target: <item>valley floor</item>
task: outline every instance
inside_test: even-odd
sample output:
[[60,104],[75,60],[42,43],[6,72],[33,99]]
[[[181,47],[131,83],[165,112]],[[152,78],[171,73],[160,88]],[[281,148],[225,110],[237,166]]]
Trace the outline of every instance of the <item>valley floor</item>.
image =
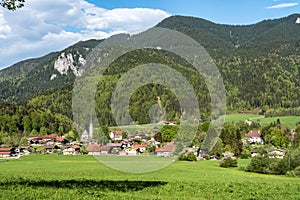
[[[32,155],[24,156],[18,160],[0,161],[0,199],[108,199],[219,199],[299,199],[300,195],[300,179],[283,176],[266,175],[243,172],[237,169],[227,169],[219,167],[219,161],[175,162],[167,167],[160,170],[148,173],[140,173],[136,174],[117,171],[109,168],[104,165],[92,156],[70,156],[48,155]],[[239,166],[244,166],[248,164],[250,160],[239,160]],[[141,166],[146,163],[140,163]],[[142,167],[137,164],[137,167]]]

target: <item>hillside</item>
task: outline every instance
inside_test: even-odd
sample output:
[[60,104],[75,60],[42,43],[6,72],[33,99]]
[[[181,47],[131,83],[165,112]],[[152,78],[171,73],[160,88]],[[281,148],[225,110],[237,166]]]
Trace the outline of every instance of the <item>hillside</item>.
[[80,42],[72,46],[71,46],[60,52],[54,52],[39,58],[22,61],[10,67],[0,71],[0,102],[20,102],[29,99],[38,94],[43,93],[47,90],[59,87],[74,81],[79,72],[80,64],[85,61],[83,60],[93,48],[101,42],[98,40],[90,40],[88,41]]
[[[266,20],[253,25],[241,26],[224,25],[197,18],[180,16],[173,16],[162,21],[156,26],[176,30],[186,34],[196,40],[210,53],[222,74],[227,92],[227,100],[228,108],[234,110],[241,110],[300,107],[300,24],[294,23],[300,15],[295,14],[284,18],[272,20]],[[22,103],[26,106],[33,112],[49,112],[62,114],[68,118],[72,118],[71,104],[72,92],[72,85],[76,77],[81,73],[80,66],[84,64],[87,55],[101,40],[90,40],[84,42],[80,42],[60,52],[51,53],[43,57],[20,62],[6,69],[0,71],[0,103]],[[111,114],[109,103],[112,91],[121,76],[134,66],[151,62],[161,63],[171,66],[185,76],[195,88],[204,119],[209,117],[210,103],[210,98],[200,74],[195,73],[188,63],[174,55],[157,50],[138,50],[123,56],[110,66],[98,87],[97,99],[97,114],[101,123],[107,125],[116,125]],[[156,102],[157,95],[163,97],[162,103],[168,113],[167,120],[178,120],[181,114],[178,102],[174,96],[168,89],[156,84],[151,84],[143,87],[132,96],[130,111],[136,123],[149,123],[148,109]],[[19,123],[22,126],[22,116]],[[5,111],[1,114],[8,115]],[[58,125],[52,129],[58,129]],[[19,130],[24,130],[23,126]]]

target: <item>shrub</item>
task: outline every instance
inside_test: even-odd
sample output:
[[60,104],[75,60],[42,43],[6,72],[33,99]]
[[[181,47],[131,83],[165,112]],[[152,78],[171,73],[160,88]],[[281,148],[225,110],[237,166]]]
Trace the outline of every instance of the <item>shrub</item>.
[[291,176],[296,177],[296,176],[300,177],[300,166],[298,167],[293,170],[287,172],[286,174],[287,176]]
[[252,158],[250,164],[246,167],[246,171],[250,172],[263,173],[268,173],[269,169],[268,170],[271,161],[270,158],[263,156],[257,156]]
[[197,159],[195,154],[193,153],[195,152],[187,152],[187,151],[183,153],[179,156],[179,160],[182,161],[196,161]]
[[251,153],[248,149],[244,149],[241,153],[241,157],[239,158],[244,159],[249,159],[247,158],[251,157]]
[[231,157],[225,157],[221,160],[220,165],[220,167],[229,168],[233,167],[237,167],[237,160],[235,158]]

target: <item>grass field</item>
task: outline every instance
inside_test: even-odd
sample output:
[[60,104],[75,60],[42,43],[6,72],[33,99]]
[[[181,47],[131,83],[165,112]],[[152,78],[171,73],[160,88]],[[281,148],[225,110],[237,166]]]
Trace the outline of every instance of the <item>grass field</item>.
[[[258,121],[263,125],[268,125],[272,122],[277,121],[277,119],[280,119],[282,125],[285,127],[292,129],[296,128],[296,123],[300,121],[300,116],[287,116],[279,117],[265,118],[264,115],[250,114],[229,114],[223,117],[225,117],[225,122],[236,122],[248,120],[254,121],[254,122]],[[143,132],[151,130],[155,127],[159,128],[159,129],[163,127],[163,124],[145,124],[143,125],[134,125],[115,127],[111,127],[111,129],[121,129],[127,132],[132,133],[139,132],[137,131]]]
[[290,116],[276,117],[266,118],[262,115],[250,114],[229,114],[225,116],[225,121],[228,122],[233,122],[244,121],[247,119],[255,122],[258,121],[263,125],[267,125],[271,123],[272,122],[277,121],[277,119],[280,119],[282,125],[291,129],[295,128],[297,122],[300,122],[300,117],[298,116]]
[[[32,156],[23,157],[19,160],[12,160],[5,162],[0,162],[0,199],[108,199],[186,199],[190,200],[195,199],[299,199],[300,195],[300,178],[293,178],[282,176],[265,175],[242,172],[237,169],[228,169],[220,168],[218,161],[176,162],[161,170],[149,173],[132,174],[121,172],[108,168],[91,156],[69,156],[47,155],[30,155]],[[240,160],[239,165],[244,166],[250,161],[248,160]]]

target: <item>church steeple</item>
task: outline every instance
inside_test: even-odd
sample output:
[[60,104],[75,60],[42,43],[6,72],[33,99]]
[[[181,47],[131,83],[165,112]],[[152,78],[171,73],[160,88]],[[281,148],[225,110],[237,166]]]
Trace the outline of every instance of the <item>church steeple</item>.
[[90,117],[90,121],[89,130],[89,139],[92,139],[93,135],[93,118],[91,113]]

